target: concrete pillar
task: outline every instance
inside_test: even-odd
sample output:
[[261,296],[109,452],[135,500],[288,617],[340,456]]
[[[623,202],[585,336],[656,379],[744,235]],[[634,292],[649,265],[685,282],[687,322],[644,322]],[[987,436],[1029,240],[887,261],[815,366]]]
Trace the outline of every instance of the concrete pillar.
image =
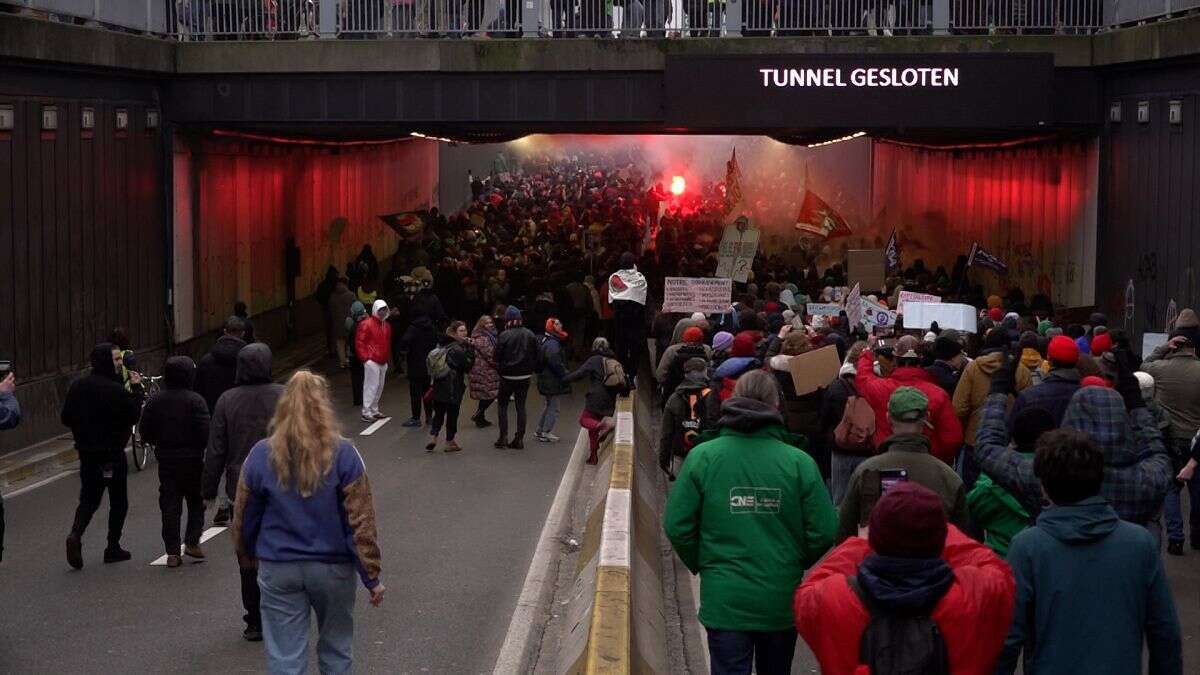
[[949,34],[949,25],[950,17],[949,0],[933,0],[932,27],[933,34],[938,35],[945,35]]
[[335,38],[337,33],[336,20],[336,15],[338,3],[331,0],[326,0],[319,3],[318,28],[319,37],[322,39],[330,39]]
[[521,16],[521,29],[523,37],[537,37],[539,29],[539,20],[542,10],[541,5],[547,0],[521,0],[522,9]]

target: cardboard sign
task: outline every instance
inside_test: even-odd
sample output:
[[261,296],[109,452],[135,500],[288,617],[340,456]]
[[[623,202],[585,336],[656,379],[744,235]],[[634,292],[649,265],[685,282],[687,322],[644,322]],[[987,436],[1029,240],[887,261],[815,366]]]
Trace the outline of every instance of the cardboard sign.
[[862,323],[863,315],[861,288],[861,284],[856,284],[847,295],[846,302],[846,309],[850,325],[857,325]]
[[862,308],[862,313],[861,324],[869,334],[879,328],[890,328],[895,325],[897,318],[897,312],[888,309],[882,304],[863,298],[860,304]]
[[1150,333],[1148,332],[1143,334],[1142,349],[1141,355],[1143,359],[1149,357],[1155,348],[1167,343],[1169,337],[1167,333]]
[[832,383],[838,376],[841,365],[836,347],[831,345],[790,357],[789,368],[797,395],[802,396],[813,392]]
[[843,309],[841,305],[836,303],[808,303],[806,306],[806,311],[809,316],[838,316]]
[[902,291],[899,293],[896,311],[900,315],[904,315],[904,307],[906,302],[938,303],[942,302],[942,297],[930,294],[921,293],[906,291]]
[[760,232],[751,228],[740,232],[737,224],[726,226],[719,250],[718,264],[715,276],[719,277],[730,278],[740,283],[746,283],[759,244]]
[[666,277],[664,285],[664,293],[663,312],[680,312],[685,313],[702,312],[706,314],[722,313],[728,311],[731,304],[732,292],[732,280],[727,278],[698,278]]
[[962,331],[973,333],[977,331],[977,318],[976,310],[973,306],[955,303],[931,303],[910,301],[904,316],[904,329],[920,328],[928,329],[935,320],[941,329],[951,328]]
[[859,284],[864,288],[875,290],[881,289],[884,285],[886,276],[886,258],[884,249],[859,249],[848,251],[848,276],[850,282]]

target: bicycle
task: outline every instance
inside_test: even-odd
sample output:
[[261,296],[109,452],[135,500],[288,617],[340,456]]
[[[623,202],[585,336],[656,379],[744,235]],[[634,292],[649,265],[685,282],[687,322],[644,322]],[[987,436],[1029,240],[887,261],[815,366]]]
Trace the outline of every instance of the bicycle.
[[[141,438],[139,426],[135,423],[131,437],[133,465],[137,471],[144,470],[154,449],[152,445],[147,443]],[[146,390],[146,400],[159,391],[162,376],[143,376],[142,380]]]

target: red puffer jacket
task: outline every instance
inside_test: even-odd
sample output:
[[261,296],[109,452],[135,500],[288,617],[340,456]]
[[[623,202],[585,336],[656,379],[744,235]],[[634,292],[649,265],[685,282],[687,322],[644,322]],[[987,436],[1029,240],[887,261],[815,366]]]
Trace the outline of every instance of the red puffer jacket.
[[380,320],[376,316],[371,316],[360,324],[357,330],[355,338],[355,347],[357,355],[363,362],[372,361],[379,364],[385,365],[390,362],[392,328],[389,322]]
[[[935,607],[931,616],[941,630],[947,649],[950,671],[954,675],[989,675],[993,673],[1012,619],[1015,585],[1011,569],[996,554],[950,525],[942,557],[953,570],[956,579]],[[866,539],[852,537],[836,548],[813,569],[794,594],[794,609],[797,630],[817,657],[823,675],[869,675],[867,666],[859,664],[859,641],[869,621],[869,613],[845,578],[858,575],[858,565],[872,552]]]
[[857,365],[856,387],[863,398],[871,405],[876,417],[875,447],[880,447],[885,440],[892,435],[892,427],[887,411],[888,402],[892,393],[901,386],[917,387],[929,400],[929,421],[934,425],[932,429],[926,427],[925,432],[931,441],[931,454],[952,465],[963,443],[963,430],[951,400],[944,390],[932,381],[931,376],[921,367],[898,367],[886,378],[879,377],[873,370],[874,358],[870,350],[864,350]]

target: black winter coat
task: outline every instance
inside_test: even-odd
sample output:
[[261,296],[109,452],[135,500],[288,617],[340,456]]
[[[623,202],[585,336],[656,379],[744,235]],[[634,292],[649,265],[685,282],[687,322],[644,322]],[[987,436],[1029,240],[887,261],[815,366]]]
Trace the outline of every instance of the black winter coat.
[[447,358],[447,364],[451,370],[449,375],[432,383],[434,402],[455,406],[460,406],[466,389],[466,375],[474,365],[475,355],[474,348],[470,342],[463,343],[452,340],[448,347]]
[[608,387],[604,385],[605,373],[604,358],[615,359],[615,355],[610,349],[595,352],[576,370],[566,376],[565,381],[571,383],[588,377],[588,388],[585,398],[585,410],[599,417],[609,417],[614,415],[617,395],[629,391],[624,387]]
[[428,315],[414,315],[415,317],[401,338],[399,344],[400,348],[406,352],[406,363],[409,378],[425,378],[429,376],[426,361],[428,355],[438,344],[438,335],[434,327],[433,321]]
[[61,423],[72,430],[75,446],[81,455],[102,457],[107,461],[116,461],[124,449],[139,418],[145,390],[140,385],[134,386],[132,391],[127,391],[112,361],[113,344],[101,343],[94,348],[90,358],[92,369],[89,374],[73,382],[69,388],[61,415]]
[[237,353],[247,344],[242,339],[222,334],[206,355],[202,357],[196,369],[194,389],[205,401],[210,414],[214,411],[217,401],[223,393],[234,386],[237,367]]
[[165,364],[164,377],[166,388],[149,399],[142,412],[139,428],[143,440],[155,447],[155,454],[160,462],[167,463],[174,461],[201,461],[209,438],[210,416],[205,400],[191,388],[196,368],[190,357],[176,356],[168,359]]
[[495,359],[498,371],[501,376],[515,377],[532,375],[536,372],[538,364],[540,347],[537,339],[531,331],[521,326],[506,329],[499,335],[495,348]]

